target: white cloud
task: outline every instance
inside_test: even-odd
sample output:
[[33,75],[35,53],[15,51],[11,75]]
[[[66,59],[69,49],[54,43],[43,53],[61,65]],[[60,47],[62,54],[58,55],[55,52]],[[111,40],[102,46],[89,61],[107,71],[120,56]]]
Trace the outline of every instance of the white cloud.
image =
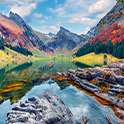
[[75,23],[84,24],[86,26],[93,26],[99,21],[96,19],[94,19],[82,17],[83,18],[77,19],[79,18],[74,18],[69,20],[68,23]]
[[59,30],[60,29],[55,26],[49,26],[43,25],[41,30],[43,31],[41,32],[47,33],[52,32],[53,33],[57,33]]
[[65,3],[64,8],[66,8],[70,5],[66,4]]
[[59,22],[55,24],[55,25],[59,27],[63,25],[61,23],[63,22]]
[[34,13],[34,16],[37,18],[41,18],[42,17],[42,13]]
[[114,0],[100,0],[98,1],[91,6],[90,6],[88,11],[89,11],[90,14],[92,14],[104,12],[110,8],[110,6],[112,6],[114,2],[112,1]]
[[78,18],[74,18],[72,19],[71,19],[67,22],[70,23],[79,23],[79,19]]
[[95,17],[99,19],[99,20],[105,16],[107,14],[105,13],[100,13],[102,14],[97,14]]
[[[66,4],[68,4],[70,9],[71,8],[72,10],[76,10],[80,8],[87,8],[88,4],[90,4],[90,2],[91,0],[89,0],[89,2],[84,0],[78,0],[78,1],[77,0],[66,0]],[[87,3],[88,3],[88,4]]]
[[56,4],[58,1],[59,0],[55,0]]
[[73,114],[74,116],[74,117],[78,118],[82,115],[88,115],[86,114],[90,111],[88,110],[89,108],[87,105],[83,106],[85,105],[73,106],[71,105],[69,108]]
[[18,14],[26,21],[27,19],[27,21],[32,20],[30,18],[32,17],[30,17],[34,9],[36,9],[36,5],[40,2],[47,1],[45,0],[0,0],[1,5],[2,4],[6,4],[4,5],[8,7],[6,8],[10,8],[10,12],[11,11]]
[[36,8],[36,3],[32,3],[28,5],[23,6],[25,5],[20,6],[16,4],[17,5],[13,6],[12,7],[10,10],[11,11],[18,14],[23,18],[26,16],[30,15],[34,8],[35,10]]
[[10,7],[16,4],[23,5],[21,4],[25,5],[23,4],[29,4],[34,3],[43,2],[45,0],[0,0],[0,3],[5,4]]
[[79,31],[78,33],[79,35],[82,34],[87,34],[87,33],[90,29],[90,27],[88,27],[84,28],[84,29]]
[[58,14],[59,17],[61,17],[66,14],[65,8],[60,6],[55,9],[49,8],[48,7],[48,11],[49,11],[53,13]]
[[45,19],[48,20],[48,18],[49,17],[45,16]]

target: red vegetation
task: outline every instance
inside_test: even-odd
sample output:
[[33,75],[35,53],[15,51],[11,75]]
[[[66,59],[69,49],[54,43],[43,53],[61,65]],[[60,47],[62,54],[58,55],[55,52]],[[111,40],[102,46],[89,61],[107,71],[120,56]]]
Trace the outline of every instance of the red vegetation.
[[14,41],[15,41],[19,42],[16,44],[24,48],[25,46],[25,44],[29,44],[29,46],[33,48],[33,46],[29,41],[31,40],[24,34],[25,30],[24,29],[15,23],[13,21],[13,23],[9,21],[11,20],[3,18],[1,19],[0,17],[0,30],[2,34],[3,34],[5,38],[5,42],[7,43],[8,42],[12,45]]
[[101,33],[94,38],[94,39],[89,42],[91,44],[89,45],[94,45],[99,42],[103,41],[103,44],[107,44],[110,40],[113,44],[113,45],[117,43],[118,41],[118,43],[122,42],[122,41],[124,38],[124,25],[123,27],[119,26],[121,25],[116,24],[112,25],[111,27],[109,27],[106,29]]

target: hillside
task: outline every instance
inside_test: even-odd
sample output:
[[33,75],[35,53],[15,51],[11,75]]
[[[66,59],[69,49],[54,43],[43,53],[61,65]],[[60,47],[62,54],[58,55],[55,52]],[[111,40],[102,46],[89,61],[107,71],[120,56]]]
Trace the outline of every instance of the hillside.
[[[83,56],[74,58],[73,60],[74,62],[78,62],[86,64],[86,65],[94,67],[95,66],[102,66],[104,63],[104,65],[109,64],[112,62],[119,61],[119,59],[118,59],[113,56],[109,54],[104,53],[96,54],[93,52],[88,54],[87,54]],[[108,61],[105,60],[106,58],[107,60]]]
[[[124,20],[123,22],[124,14],[123,16],[124,10],[122,10],[123,6],[121,3],[117,3],[109,13],[103,18],[101,20],[97,25],[97,26],[102,24],[103,25],[104,23],[104,27],[103,28],[99,27],[99,31],[101,31],[101,33],[97,35],[94,39],[91,40],[80,48],[75,54],[75,55],[79,57],[80,56],[87,54],[91,52],[95,52],[96,54],[101,53],[106,53],[111,54],[116,57],[122,59],[120,58],[124,58]],[[106,21],[103,21],[104,20]],[[97,29],[98,31],[98,28]]]
[[53,53],[53,50],[48,47],[43,43],[44,41],[49,39],[49,38],[40,33],[35,31],[26,23],[24,21],[19,15],[15,13],[15,14],[10,11],[9,16],[9,17],[6,16],[1,13],[0,14],[0,36],[3,37],[5,45],[8,44],[12,46],[13,46],[17,47],[15,46],[21,47],[30,51],[35,47],[38,49],[47,53]]
[[120,23],[121,24],[122,23],[123,24],[124,15],[123,6],[119,1],[108,13],[104,16],[94,28],[93,32],[95,36],[96,36],[109,27],[110,27],[114,24],[116,23]]

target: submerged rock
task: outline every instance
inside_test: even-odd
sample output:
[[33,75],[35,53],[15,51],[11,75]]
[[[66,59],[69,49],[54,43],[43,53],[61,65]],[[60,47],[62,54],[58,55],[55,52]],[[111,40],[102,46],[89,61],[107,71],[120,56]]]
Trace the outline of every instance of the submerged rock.
[[16,105],[12,110],[13,111],[8,112],[6,122],[6,124],[12,124],[10,123],[21,124],[25,123],[36,124],[85,124],[90,120],[83,116],[81,118],[77,119],[75,118],[71,112],[68,107],[66,107],[63,101],[55,95],[53,95],[47,92],[43,95],[47,98],[48,101],[41,99],[37,97],[28,98],[24,103],[21,102]]

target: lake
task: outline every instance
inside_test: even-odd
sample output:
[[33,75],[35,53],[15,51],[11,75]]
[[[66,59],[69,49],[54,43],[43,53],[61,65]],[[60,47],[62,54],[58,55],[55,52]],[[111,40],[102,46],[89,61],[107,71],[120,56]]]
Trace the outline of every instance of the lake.
[[96,100],[94,96],[89,95],[80,88],[76,87],[72,82],[65,80],[60,76],[57,75],[57,72],[62,72],[67,71],[71,68],[72,69],[77,69],[78,67],[82,68],[86,68],[91,67],[85,64],[71,61],[53,60],[55,61],[43,60],[37,60],[39,61],[29,62],[21,62],[19,61],[8,64],[4,67],[0,69],[0,124],[5,124],[5,121],[7,116],[7,112],[11,110],[18,102],[23,101],[28,98],[33,96],[37,96],[44,99],[43,94],[46,92],[50,92],[57,95],[60,99],[61,98],[66,105],[71,111],[76,118],[78,118],[84,115],[91,120],[87,123],[90,124],[108,124],[108,123],[105,118],[105,116],[109,116],[111,120],[114,124],[116,124],[120,121],[121,121],[115,114],[111,107],[111,106],[102,105]]

